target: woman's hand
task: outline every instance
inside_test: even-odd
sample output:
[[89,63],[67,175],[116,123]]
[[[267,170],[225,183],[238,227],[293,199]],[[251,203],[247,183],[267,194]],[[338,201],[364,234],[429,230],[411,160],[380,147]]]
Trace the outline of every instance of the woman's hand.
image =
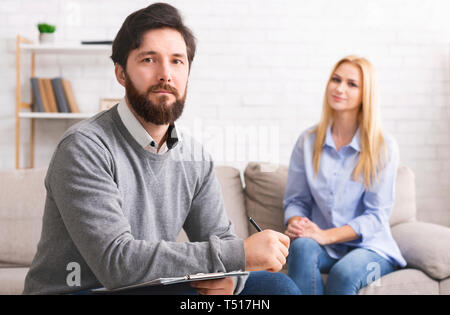
[[298,217],[289,222],[288,226],[285,232],[286,235],[290,237],[291,241],[292,241],[296,238],[300,237],[305,238],[310,238],[314,240],[321,245],[327,245],[327,236],[326,231],[319,228],[316,224],[305,217]]
[[303,227],[300,224],[300,222],[305,218],[301,217],[294,217],[289,220],[289,222],[287,228],[284,233],[290,238],[291,242],[297,238],[302,236],[303,231]]
[[310,238],[314,240],[319,244],[322,245],[326,245],[327,243],[326,230],[323,230],[318,227],[315,223],[311,221],[307,218],[303,218],[298,224],[302,231],[300,237]]

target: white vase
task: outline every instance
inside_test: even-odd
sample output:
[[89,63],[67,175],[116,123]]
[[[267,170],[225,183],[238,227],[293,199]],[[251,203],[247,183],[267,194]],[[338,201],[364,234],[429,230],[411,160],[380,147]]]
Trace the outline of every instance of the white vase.
[[39,40],[40,44],[53,44],[55,40],[55,34],[53,33],[40,33],[39,36]]

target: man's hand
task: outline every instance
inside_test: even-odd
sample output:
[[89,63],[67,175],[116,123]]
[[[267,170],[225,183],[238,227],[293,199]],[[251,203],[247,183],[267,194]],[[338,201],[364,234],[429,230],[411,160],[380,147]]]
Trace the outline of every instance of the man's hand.
[[234,282],[232,277],[224,277],[226,278],[219,279],[207,280],[191,282],[191,286],[195,288],[200,295],[233,295],[234,287]]
[[253,234],[244,241],[244,246],[246,258],[246,270],[253,271],[266,270],[272,272],[276,272],[280,271],[286,262],[286,258],[288,255],[288,251],[290,243],[289,237],[281,233],[276,232],[272,230],[266,230]]

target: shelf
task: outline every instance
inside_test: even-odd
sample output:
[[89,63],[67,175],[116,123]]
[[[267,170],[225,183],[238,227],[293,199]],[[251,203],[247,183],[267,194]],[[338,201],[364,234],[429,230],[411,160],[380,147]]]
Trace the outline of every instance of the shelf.
[[26,123],[30,123],[29,148],[29,167],[33,169],[34,165],[35,137],[35,131],[36,119],[50,119],[54,121],[58,119],[83,119],[90,118],[98,113],[67,113],[31,112],[32,106],[28,103],[22,102],[21,91],[21,70],[22,66],[21,55],[30,55],[31,59],[31,74],[27,76],[35,77],[36,61],[37,55],[47,54],[56,56],[61,55],[92,55],[101,57],[110,56],[112,51],[112,45],[83,45],[78,42],[61,42],[49,44],[36,44],[32,41],[17,34],[16,45],[16,95],[15,126],[16,132],[15,136],[16,140],[15,161],[16,169],[20,169],[21,141],[21,126],[23,119],[27,119]]
[[95,115],[97,113],[51,113],[31,112],[20,112],[19,115],[20,118],[27,118],[48,119],[82,119],[89,118]]
[[21,43],[20,48],[26,51],[37,53],[48,54],[106,54],[110,54],[112,50],[112,45],[92,45],[70,44],[71,43],[65,44],[27,44]]

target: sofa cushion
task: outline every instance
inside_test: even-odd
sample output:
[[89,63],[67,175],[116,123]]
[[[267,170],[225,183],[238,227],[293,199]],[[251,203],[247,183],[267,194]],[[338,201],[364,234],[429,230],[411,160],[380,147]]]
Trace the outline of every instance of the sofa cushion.
[[[276,166],[273,164],[250,162],[247,166],[244,172],[245,188],[245,202],[248,216],[252,216],[262,229],[270,229],[284,233],[283,215],[284,216],[282,205],[287,178],[288,169],[287,166]],[[255,228],[248,222],[249,233],[252,234],[256,232]]]
[[396,185],[395,186],[396,194],[395,198],[396,198],[394,206],[391,214],[390,221],[390,226],[405,222],[410,222],[415,221],[416,217],[416,207],[415,184],[415,178],[414,174],[411,169],[405,166],[399,166],[397,173]]
[[40,238],[42,223],[42,219],[45,201],[45,193],[44,178],[46,173],[46,169],[28,169],[24,170],[0,170],[0,261],[4,263],[30,265],[37,249],[37,244]]
[[443,295],[450,295],[450,278],[447,278],[447,279],[440,281],[439,288],[440,286],[440,294]]
[[224,200],[224,205],[228,216],[234,225],[235,233],[243,239],[248,238],[248,232],[245,205],[245,200],[243,187],[241,179],[240,171],[235,168],[227,166],[217,166],[215,169],[218,180],[221,186],[222,193]]
[[381,278],[379,283],[375,282],[371,285],[361,289],[358,293],[360,295],[435,295],[439,294],[439,282],[429,278],[426,274],[419,270],[411,269],[402,269],[386,275]]
[[398,245],[404,258],[407,262],[409,267],[417,268],[424,271],[431,277],[438,279],[444,279],[450,276],[450,228],[430,223],[418,222],[413,222],[409,223],[404,223],[397,225],[392,228],[392,234]]
[[28,271],[28,268],[0,268],[0,295],[15,295],[22,294],[24,287],[24,283],[26,275]]
[[[381,277],[380,282],[376,282],[359,290],[358,295],[427,295],[442,294],[442,287],[438,281],[432,279],[420,270],[412,269],[401,269]],[[320,274],[325,285],[328,278],[328,274]]]
[[[254,217],[263,229],[273,229],[280,232],[284,232],[283,219],[284,214],[282,208],[283,201],[288,172],[288,166],[271,164],[260,162],[252,162],[247,165],[244,173],[246,205],[248,215]],[[398,169],[396,185],[396,201],[394,205],[390,220],[391,226],[404,222],[410,222],[415,220],[416,211],[414,174],[407,166],[402,166]],[[254,233],[255,229],[248,223],[250,233]]]

